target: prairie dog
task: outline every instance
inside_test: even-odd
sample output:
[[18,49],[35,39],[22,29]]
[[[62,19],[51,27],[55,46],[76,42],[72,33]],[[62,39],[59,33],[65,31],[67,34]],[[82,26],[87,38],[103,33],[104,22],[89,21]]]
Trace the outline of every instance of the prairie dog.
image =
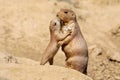
[[70,30],[66,31],[66,33],[62,33],[61,28],[60,19],[58,18],[53,19],[50,23],[49,29],[50,31],[50,41],[42,56],[41,62],[40,65],[43,65],[46,64],[49,60],[49,64],[52,65],[53,63],[53,59],[58,50],[60,46],[61,45],[57,43],[60,41],[62,42],[69,34],[70,36]]
[[80,30],[79,25],[77,22],[76,17],[76,15],[72,10],[68,9],[62,9],[57,13],[57,17],[61,20],[62,24],[61,23],[63,32],[65,27],[66,29],[66,25],[67,26],[71,25],[71,35],[70,35],[66,38],[64,39],[64,43],[62,43],[62,49],[66,56],[66,67],[74,69],[79,71],[85,74],[87,73],[86,70],[87,70],[88,58],[88,48],[85,40]]

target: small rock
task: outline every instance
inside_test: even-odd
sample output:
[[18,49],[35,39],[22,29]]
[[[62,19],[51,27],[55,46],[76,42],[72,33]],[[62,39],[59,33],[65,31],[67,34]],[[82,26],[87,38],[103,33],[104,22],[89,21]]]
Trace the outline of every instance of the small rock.
[[107,58],[111,61],[112,61],[120,63],[120,53],[115,51],[116,52],[112,52],[108,51],[107,56]]

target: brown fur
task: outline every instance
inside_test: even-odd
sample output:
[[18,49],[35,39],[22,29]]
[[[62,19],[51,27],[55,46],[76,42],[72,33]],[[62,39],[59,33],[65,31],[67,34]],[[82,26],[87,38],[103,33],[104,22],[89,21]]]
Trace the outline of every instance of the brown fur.
[[66,67],[74,69],[79,71],[85,74],[86,74],[87,65],[88,61],[88,50],[86,42],[80,30],[79,26],[77,22],[75,13],[71,10],[69,9],[62,9],[57,13],[57,17],[60,18],[61,22],[63,22],[62,25],[62,29],[64,32],[64,28],[69,28],[69,26],[72,30],[71,31],[71,35],[69,35],[66,39],[65,37],[64,42],[58,42],[62,44],[62,49],[66,56]]
[[52,65],[53,63],[53,59],[58,50],[60,46],[60,44],[58,44],[58,41],[61,41],[65,39],[70,33],[70,31],[69,31],[64,34],[61,32],[61,27],[60,20],[57,18],[53,20],[50,22],[50,28],[49,26],[50,32],[50,41],[42,57],[41,63],[39,64],[43,65],[47,63],[49,60],[49,64]]

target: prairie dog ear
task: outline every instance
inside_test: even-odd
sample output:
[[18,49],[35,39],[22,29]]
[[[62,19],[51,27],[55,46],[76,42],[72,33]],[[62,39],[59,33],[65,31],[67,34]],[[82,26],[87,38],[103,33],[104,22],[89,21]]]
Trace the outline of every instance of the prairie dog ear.
[[71,15],[74,16],[73,12]]
[[76,17],[76,16],[73,12],[71,15],[73,18]]

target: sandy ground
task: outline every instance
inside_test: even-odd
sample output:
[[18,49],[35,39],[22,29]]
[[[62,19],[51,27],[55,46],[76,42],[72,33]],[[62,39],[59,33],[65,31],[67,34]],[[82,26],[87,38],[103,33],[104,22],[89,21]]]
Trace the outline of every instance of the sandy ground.
[[46,66],[41,66],[38,64],[40,63],[33,60],[25,58],[15,57],[9,54],[0,53],[0,80],[92,80],[91,78],[75,70],[66,68],[64,67],[54,66],[44,65]]
[[[38,61],[41,59],[41,55],[44,51],[49,41],[49,24],[50,20],[54,18],[57,12],[61,8],[70,8],[76,12],[77,18],[79,24],[82,32],[87,42],[89,49],[89,56],[88,75],[91,77],[96,80],[120,80],[120,28],[120,0],[75,0],[77,1],[71,0],[9,0],[0,0],[0,50],[1,52],[10,53],[16,56],[23,57],[27,57]],[[60,66],[64,66],[65,58],[64,54],[60,49],[55,58],[55,65]]]
[[83,74],[73,70],[66,69],[62,67],[52,66],[32,66],[20,65],[10,64],[12,65],[8,64],[10,65],[6,64],[8,65],[3,64],[5,65],[0,67],[1,68],[0,71],[1,72],[0,76],[0,80],[92,80],[92,79],[84,75]]

